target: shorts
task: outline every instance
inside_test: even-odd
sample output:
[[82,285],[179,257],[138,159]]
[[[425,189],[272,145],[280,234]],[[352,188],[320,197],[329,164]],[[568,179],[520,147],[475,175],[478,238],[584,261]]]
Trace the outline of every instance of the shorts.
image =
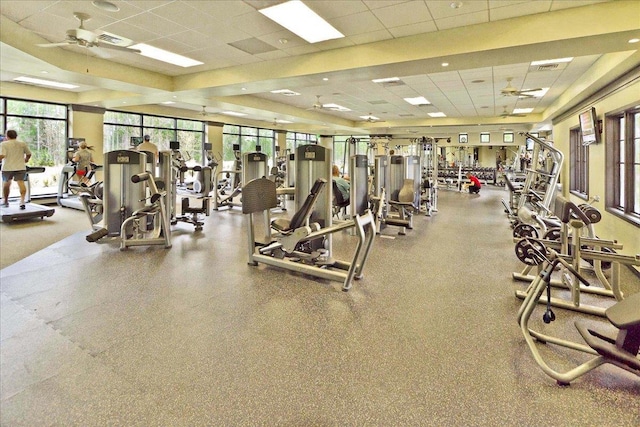
[[2,171],[2,178],[3,182],[8,182],[12,180],[12,179],[18,181],[26,181],[27,179],[27,175],[25,170],[20,170],[16,171]]

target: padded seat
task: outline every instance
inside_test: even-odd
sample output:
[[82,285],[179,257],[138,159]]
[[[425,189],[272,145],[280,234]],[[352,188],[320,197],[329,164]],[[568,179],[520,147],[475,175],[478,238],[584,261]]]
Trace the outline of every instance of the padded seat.
[[605,313],[610,322],[620,330],[615,338],[589,328],[579,321],[574,322],[576,327],[587,344],[602,356],[613,361],[623,364],[640,374],[640,361],[637,356],[640,349],[640,293],[637,293],[619,302],[607,309]]
[[333,213],[335,217],[342,211],[346,212],[346,207],[350,206],[350,200],[344,198],[336,182],[332,180],[333,198]]
[[271,227],[283,234],[287,234],[300,227],[306,224],[313,210],[313,208],[319,195],[327,182],[325,179],[319,178],[315,182],[311,189],[309,194],[302,205],[291,219],[281,218],[277,218],[271,222]]

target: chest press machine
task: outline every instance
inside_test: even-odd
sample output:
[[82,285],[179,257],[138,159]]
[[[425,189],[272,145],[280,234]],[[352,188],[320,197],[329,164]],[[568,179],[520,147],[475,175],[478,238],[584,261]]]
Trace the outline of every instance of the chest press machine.
[[[363,216],[358,215],[352,220],[322,228],[319,224],[309,222],[316,200],[326,185],[326,180],[320,179],[316,180],[306,200],[290,220],[282,219],[270,220],[270,210],[278,206],[275,182],[265,178],[249,181],[242,189],[242,212],[248,216],[248,242],[249,264],[255,266],[261,263],[286,269],[325,279],[342,282],[342,290],[347,291],[351,288],[352,280],[362,278],[364,266],[371,248],[375,234],[373,215],[368,211]],[[336,260],[331,257],[331,243],[330,234],[355,227],[358,240],[356,249],[350,262]],[[265,243],[256,243],[256,221],[253,215],[262,215]],[[272,240],[271,228],[278,232]],[[313,249],[323,245],[325,249]]]

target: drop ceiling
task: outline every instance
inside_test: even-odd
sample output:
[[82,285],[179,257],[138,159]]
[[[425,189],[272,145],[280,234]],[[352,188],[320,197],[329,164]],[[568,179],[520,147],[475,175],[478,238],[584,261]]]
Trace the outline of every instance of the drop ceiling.
[[[190,1],[186,0],[110,1],[120,9],[115,13],[98,8],[89,1],[1,1],[0,75],[3,96],[21,92],[12,79],[21,75],[58,80],[79,85],[71,96],[60,97],[73,103],[201,119],[204,105],[208,120],[324,134],[401,134],[444,135],[475,129],[484,131],[541,129],[573,104],[639,64],[637,46],[627,43],[632,36],[640,37],[640,2],[634,1],[431,1],[336,0],[304,2],[344,34],[345,38],[310,44],[265,17],[257,10],[282,1]],[[104,32],[171,51],[204,62],[190,69],[174,66],[133,53],[74,46],[43,48],[36,44],[63,42],[67,30],[78,28],[75,11],[91,15],[83,28],[98,33]],[[509,82],[518,89],[549,88],[543,97],[502,96],[501,91]],[[531,66],[531,61],[573,56],[572,62],[549,67]],[[412,107],[402,98],[424,96],[431,104]],[[533,108],[525,117],[501,117],[517,108]],[[321,104],[337,104],[351,111],[312,108],[319,98]],[[372,83],[372,78],[399,77],[399,82],[388,84]],[[300,95],[290,96],[270,92],[285,88]],[[224,110],[245,113],[242,119],[225,115]],[[372,122],[360,118],[371,114],[381,120]],[[447,117],[433,118],[428,113],[443,112]],[[293,123],[273,125],[276,120]]]

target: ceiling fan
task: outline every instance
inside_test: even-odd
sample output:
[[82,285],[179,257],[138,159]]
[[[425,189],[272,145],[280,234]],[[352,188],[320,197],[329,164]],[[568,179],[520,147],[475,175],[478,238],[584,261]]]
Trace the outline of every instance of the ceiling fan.
[[92,48],[96,47],[133,53],[140,53],[141,51],[136,49],[132,49],[127,47],[133,43],[132,41],[116,35],[105,32],[95,33],[84,28],[84,22],[90,20],[91,16],[85,13],[79,12],[74,12],[74,17],[81,22],[77,29],[70,29],[66,31],[66,38],[63,42],[54,43],[38,44],[37,46],[48,48],[53,47],[74,45],[88,48]]
[[507,106],[503,106],[503,111],[500,116],[501,118],[514,117],[524,117],[527,115],[525,114],[513,113],[509,113],[507,110]]
[[206,106],[203,105],[202,107],[202,111],[201,111],[197,114],[202,117],[208,117],[209,115],[209,114],[206,110]]
[[320,99],[321,95],[316,95],[316,102],[309,108],[306,110],[320,110],[324,108],[323,104],[320,101]]
[[365,116],[361,116],[361,118],[363,118],[365,122],[371,123],[384,122],[384,121],[375,116],[372,115],[372,113],[369,113],[369,114]]
[[537,92],[542,90],[542,88],[527,89],[521,90],[518,89],[511,84],[513,78],[509,77],[511,78],[507,78],[507,86],[500,91],[503,96],[514,96],[526,98],[532,98],[536,96],[531,92]]

